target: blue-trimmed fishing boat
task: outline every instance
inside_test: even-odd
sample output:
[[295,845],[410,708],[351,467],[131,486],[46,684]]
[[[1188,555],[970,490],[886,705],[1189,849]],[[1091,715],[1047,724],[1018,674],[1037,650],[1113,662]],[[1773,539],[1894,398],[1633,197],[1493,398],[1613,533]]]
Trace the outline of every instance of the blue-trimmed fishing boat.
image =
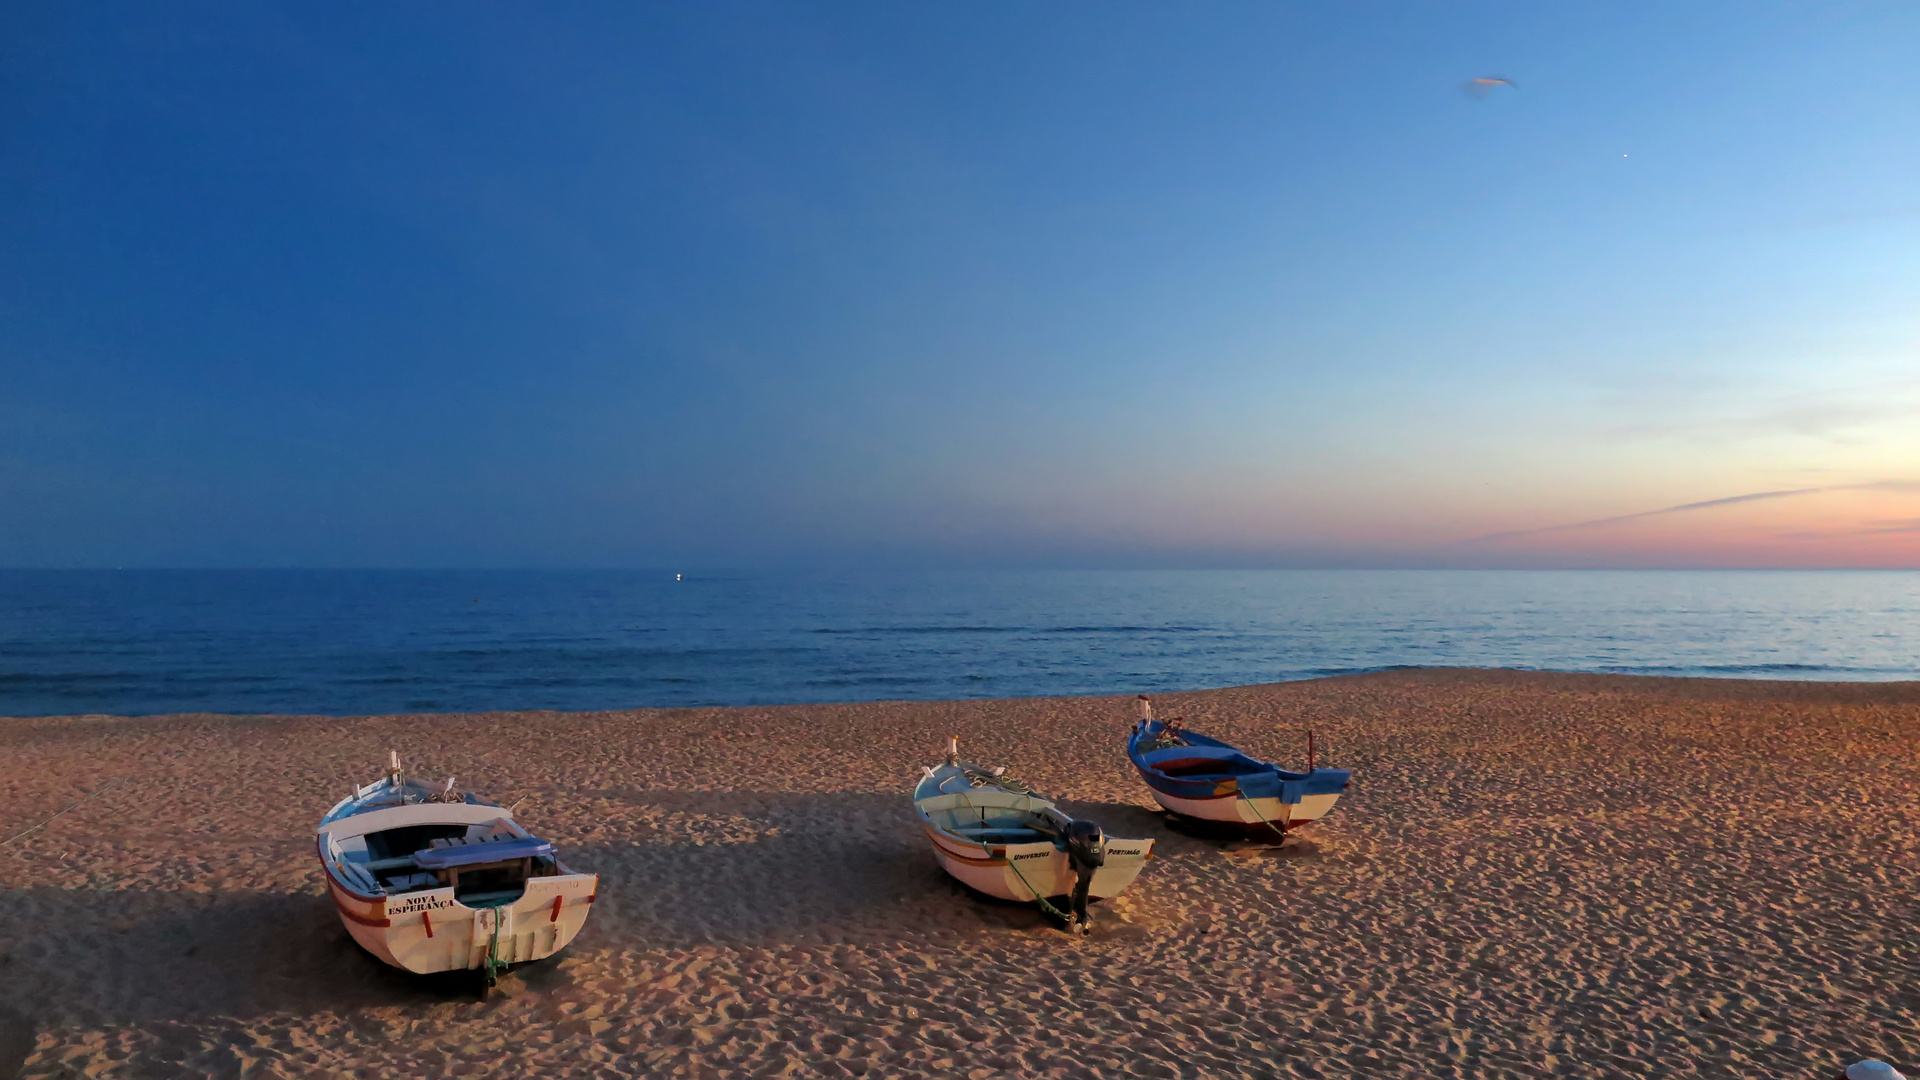
[[1329,813],[1350,783],[1349,770],[1314,767],[1310,742],[1308,770],[1297,773],[1249,756],[1230,745],[1184,728],[1178,720],[1155,720],[1149,698],[1139,696],[1139,719],[1128,740],[1128,755],[1160,804],[1180,817],[1232,827],[1251,836],[1277,839]]

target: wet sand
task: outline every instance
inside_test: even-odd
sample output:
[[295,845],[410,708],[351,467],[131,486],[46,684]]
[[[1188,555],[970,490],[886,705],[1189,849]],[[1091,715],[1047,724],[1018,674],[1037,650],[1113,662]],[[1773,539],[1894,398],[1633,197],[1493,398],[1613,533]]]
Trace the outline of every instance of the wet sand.
[[[338,718],[193,716],[0,720],[0,842],[115,780],[119,783],[0,850],[0,1076],[238,1076],[1499,1077],[1827,1077],[1864,1055],[1920,1067],[1920,684],[1819,684],[1449,671],[1409,671],[1155,697],[1160,714],[1296,765],[1311,725],[1326,763],[1355,771],[1350,795],[1293,850],[1215,841],[1169,829],[1123,756],[1128,697],[756,708]],[[461,982],[418,980],[384,968],[352,946],[330,908],[313,854],[312,827],[327,806],[376,774],[390,747],[416,769],[509,802],[575,866],[601,873],[600,900],[579,939],[562,957],[515,971],[485,1005]],[[1005,765],[1116,835],[1155,837],[1157,858],[1082,940],[1059,932],[1028,907],[987,902],[951,883],[935,866],[906,801],[911,781],[951,732],[972,760]]]

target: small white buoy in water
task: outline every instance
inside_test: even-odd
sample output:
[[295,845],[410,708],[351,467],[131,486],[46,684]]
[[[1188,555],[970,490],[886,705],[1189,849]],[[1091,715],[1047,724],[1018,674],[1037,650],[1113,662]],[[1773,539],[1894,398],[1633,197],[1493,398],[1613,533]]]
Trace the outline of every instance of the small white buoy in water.
[[683,580],[682,573],[676,573],[675,578],[677,582]]
[[1856,1063],[1848,1067],[1836,1080],[1905,1080],[1902,1074],[1886,1063],[1875,1059],[1868,1059]]

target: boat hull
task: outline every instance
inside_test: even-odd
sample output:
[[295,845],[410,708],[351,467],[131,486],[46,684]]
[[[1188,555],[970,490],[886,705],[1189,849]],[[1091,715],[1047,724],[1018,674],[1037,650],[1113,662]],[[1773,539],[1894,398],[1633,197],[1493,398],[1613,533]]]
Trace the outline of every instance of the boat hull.
[[[1020,903],[1071,895],[1078,878],[1066,853],[1047,841],[991,847],[962,841],[929,825],[922,825],[939,865],[952,877],[973,890],[1001,899]],[[1151,856],[1152,840],[1108,840],[1104,864],[1094,871],[1088,891],[1089,900],[1110,899],[1130,886]]]
[[454,794],[452,779],[437,790],[403,777],[397,753],[391,757],[387,778],[359,787],[324,815],[316,831],[316,852],[338,919],[357,944],[388,965],[417,974],[483,969],[491,976],[501,966],[545,959],[567,946],[581,930],[597,894],[597,875],[574,872],[554,855],[552,847],[513,822],[512,810],[469,794]]
[[490,951],[498,962],[516,964],[545,959],[566,947],[581,930],[597,894],[597,874],[567,874],[527,879],[525,893],[512,903],[498,907],[471,908],[454,900],[452,888],[390,896],[368,896],[343,883],[323,856],[321,861],[336,912],[344,928],[361,947],[388,965],[418,974],[483,968]]
[[1304,796],[1298,804],[1287,804],[1277,797],[1247,798],[1238,793],[1201,799],[1180,798],[1154,788],[1153,793],[1156,801],[1169,812],[1196,820],[1248,826],[1253,831],[1275,828],[1285,831],[1299,828],[1320,818],[1333,809],[1340,796],[1336,794]]
[[1305,772],[1291,772],[1247,756],[1228,744],[1180,728],[1176,735],[1158,721],[1143,719],[1128,741],[1128,756],[1160,805],[1173,814],[1196,821],[1229,826],[1252,835],[1283,833],[1311,824],[1333,810],[1351,780],[1349,771],[1313,767]]

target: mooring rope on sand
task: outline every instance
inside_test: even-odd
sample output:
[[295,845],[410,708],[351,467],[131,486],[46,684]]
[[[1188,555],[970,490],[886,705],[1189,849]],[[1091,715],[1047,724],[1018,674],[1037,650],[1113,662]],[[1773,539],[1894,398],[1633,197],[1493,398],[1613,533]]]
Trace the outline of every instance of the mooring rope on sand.
[[1265,826],[1279,836],[1282,843],[1286,841],[1286,831],[1273,825],[1258,809],[1251,796],[1242,789],[1238,789],[1237,794],[1246,801],[1248,806]]
[[1027,880],[1015,861],[1009,856],[1009,866],[1013,868],[1016,875],[1034,896],[1040,907],[1049,914],[1065,923],[1070,927],[1076,924],[1072,918],[1053,907],[1045,897],[1040,894]]
[[63,815],[130,778],[131,774],[116,779],[99,789],[83,797],[67,807],[32,826],[5,839],[0,841],[0,847],[4,847],[23,837],[42,828],[53,820]]

